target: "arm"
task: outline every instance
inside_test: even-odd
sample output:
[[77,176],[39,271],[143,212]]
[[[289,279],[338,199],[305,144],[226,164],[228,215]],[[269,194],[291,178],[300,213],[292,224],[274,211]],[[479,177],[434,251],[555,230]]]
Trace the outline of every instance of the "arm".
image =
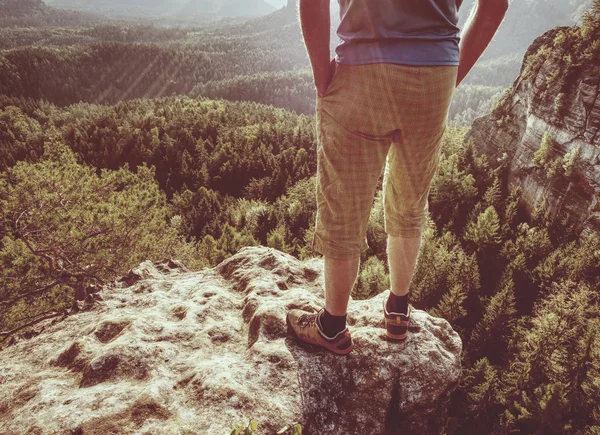
[[464,31],[459,46],[460,53],[458,74],[456,86],[458,86],[487,47],[492,39],[501,23],[508,8],[508,0],[478,0],[471,12],[464,27]]
[[325,92],[330,82],[331,78],[330,43],[330,0],[299,0],[299,17],[302,33],[312,68],[318,96],[322,96]]

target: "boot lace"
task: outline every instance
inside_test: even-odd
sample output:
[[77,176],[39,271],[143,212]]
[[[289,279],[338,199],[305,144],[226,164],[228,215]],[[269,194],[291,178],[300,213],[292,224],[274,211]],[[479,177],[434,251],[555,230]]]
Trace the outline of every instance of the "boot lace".
[[303,314],[298,318],[297,325],[301,328],[306,328],[311,326],[314,325],[316,326],[316,321],[319,314],[322,309],[318,311],[320,312],[314,313],[307,313]]

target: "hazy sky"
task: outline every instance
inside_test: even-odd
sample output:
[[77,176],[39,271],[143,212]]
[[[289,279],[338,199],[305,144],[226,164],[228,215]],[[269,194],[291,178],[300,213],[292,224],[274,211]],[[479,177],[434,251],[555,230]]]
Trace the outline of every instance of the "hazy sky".
[[271,4],[276,7],[280,7],[285,5],[286,3],[287,5],[287,0],[265,0],[266,2]]

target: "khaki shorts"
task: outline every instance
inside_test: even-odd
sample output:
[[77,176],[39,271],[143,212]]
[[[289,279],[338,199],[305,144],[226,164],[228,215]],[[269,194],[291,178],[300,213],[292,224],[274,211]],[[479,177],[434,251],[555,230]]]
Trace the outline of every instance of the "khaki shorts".
[[384,170],[383,188],[385,231],[392,236],[415,237],[420,235],[426,219],[431,181],[438,167],[442,136],[446,128],[447,117],[457,78],[458,66],[419,66],[384,63],[349,65],[336,63],[333,78],[325,94],[317,98],[316,111],[317,155],[317,211],[315,232],[312,244],[314,250],[328,257],[344,259],[355,258],[367,249],[366,231],[379,177]]

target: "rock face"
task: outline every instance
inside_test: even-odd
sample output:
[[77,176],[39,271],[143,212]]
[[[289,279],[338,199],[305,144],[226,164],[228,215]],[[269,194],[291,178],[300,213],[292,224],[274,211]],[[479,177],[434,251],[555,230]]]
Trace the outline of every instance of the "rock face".
[[[533,55],[529,62],[524,62],[520,74],[507,94],[490,115],[475,120],[465,140],[472,140],[476,150],[485,154],[492,165],[497,165],[498,161],[507,158],[509,169],[508,182],[510,186],[522,186],[525,209],[530,212],[544,200],[548,204],[552,215],[570,219],[583,235],[600,230],[600,119],[600,47],[592,36],[589,41],[577,42],[575,37],[563,36],[572,33],[573,29],[564,27],[554,29],[537,38],[529,48],[525,57]],[[560,170],[568,153],[580,148],[580,158],[571,175],[548,176],[548,164],[544,167],[534,163],[534,154],[540,147],[545,132],[554,140],[549,158]],[[554,42],[556,37],[566,39],[563,43]]]
[[213,269],[191,272],[178,262],[143,263],[103,289],[103,300],[91,309],[44,325],[42,331],[31,339],[21,339],[0,353],[0,434],[41,433],[95,433],[228,434],[233,423],[247,423],[246,415],[258,420],[260,434],[273,434],[293,421],[302,423],[305,434],[441,434],[446,420],[446,402],[458,384],[461,373],[461,339],[446,321],[416,309],[405,344],[386,341],[382,312],[383,294],[368,300],[350,300],[347,320],[356,345],[350,355],[342,356],[299,343],[287,334],[285,316],[292,307],[315,311],[323,305],[322,260],[314,259],[303,263],[286,254],[264,247],[245,248]]

